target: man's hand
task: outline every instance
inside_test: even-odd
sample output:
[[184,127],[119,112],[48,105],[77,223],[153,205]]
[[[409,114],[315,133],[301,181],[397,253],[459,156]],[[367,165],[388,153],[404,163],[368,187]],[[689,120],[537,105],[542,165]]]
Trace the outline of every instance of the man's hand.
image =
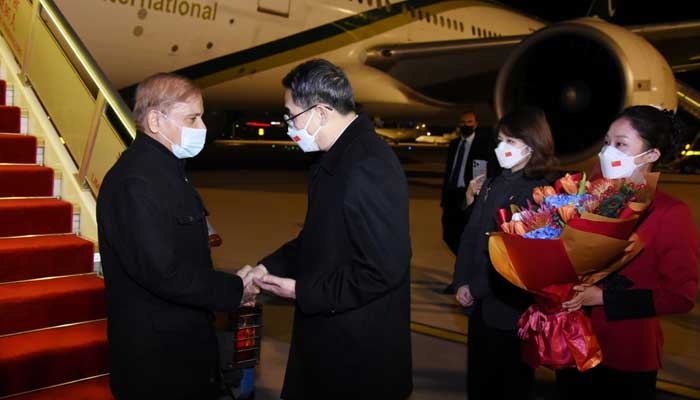
[[458,288],[456,295],[456,299],[462,306],[467,307],[473,305],[474,299],[471,293],[468,285],[464,285]]
[[[259,267],[254,268],[249,265],[247,265],[237,271],[236,274],[243,280],[243,284],[244,288],[243,295],[241,301],[241,306],[254,306],[256,301],[256,296],[260,293],[260,289],[254,284],[253,279],[262,272],[257,268]],[[265,271],[266,274],[266,268]]]
[[279,297],[291,299],[295,299],[296,295],[295,291],[296,283],[295,279],[283,278],[269,274],[267,274],[261,278],[254,278],[254,283],[262,289]]
[[603,305],[603,293],[602,289],[596,286],[586,285],[578,285],[573,287],[573,289],[576,293],[571,299],[563,303],[562,306],[566,311],[574,311],[578,310],[583,306],[592,306]]

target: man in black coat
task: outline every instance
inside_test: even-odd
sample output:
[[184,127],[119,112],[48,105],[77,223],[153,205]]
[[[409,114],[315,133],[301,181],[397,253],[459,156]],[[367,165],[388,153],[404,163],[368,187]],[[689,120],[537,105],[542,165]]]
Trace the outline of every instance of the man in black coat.
[[252,273],[269,271],[268,275],[254,280],[262,289],[283,297],[295,299],[295,314],[289,358],[281,397],[285,399],[329,399],[362,398],[405,399],[412,393],[412,370],[410,324],[410,272],[411,245],[409,236],[407,180],[394,152],[375,134],[373,125],[366,116],[355,114],[351,87],[343,71],[325,60],[312,60],[294,68],[284,80],[289,135],[305,150],[322,150],[319,162],[312,168],[308,196],[308,208],[303,230],[297,237],[261,261]]
[[98,235],[107,294],[111,387],[115,399],[213,399],[218,397],[218,346],[213,323],[213,310],[236,310],[241,302],[244,286],[241,277],[213,269],[208,242],[206,211],[198,194],[185,175],[184,158],[195,156],[203,146],[206,130],[202,120],[202,97],[199,89],[186,79],[168,74],[159,74],[145,80],[138,86],[134,115],[140,130],[133,143],[123,154],[105,177],[97,202]]
[[[492,176],[499,170],[494,151],[495,147],[494,135],[488,129],[480,128],[475,113],[471,111],[466,111],[460,117],[459,127],[457,127],[458,137],[450,142],[448,150],[441,198],[443,239],[453,254],[457,255],[460,242],[460,238],[469,218],[469,209],[466,205],[465,193],[470,181],[474,178],[473,173],[473,164],[475,160],[486,161],[487,176]],[[455,292],[454,282],[445,287],[444,293],[451,294]]]

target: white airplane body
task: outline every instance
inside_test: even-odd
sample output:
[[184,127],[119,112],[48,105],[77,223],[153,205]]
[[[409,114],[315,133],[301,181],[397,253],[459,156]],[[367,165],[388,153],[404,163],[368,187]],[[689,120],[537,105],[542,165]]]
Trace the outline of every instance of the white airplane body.
[[[275,112],[282,109],[282,77],[298,64],[312,58],[325,58],[342,67],[349,77],[357,100],[367,113],[387,119],[417,119],[453,122],[457,113],[468,107],[493,122],[498,115],[520,103],[546,103],[551,96],[556,102],[542,105],[548,115],[578,113],[571,128],[554,120],[555,134],[566,153],[574,154],[590,147],[605,132],[598,132],[625,105],[647,103],[675,109],[677,105],[675,83],[668,61],[642,37],[604,21],[590,18],[548,27],[544,22],[493,2],[462,0],[192,0],[54,0],[116,89],[128,88],[155,72],[176,72],[194,79],[204,90],[207,107],[226,110]],[[601,115],[596,103],[607,103],[599,122],[585,129],[597,131],[582,144],[567,149],[565,141],[579,134],[587,115]],[[679,29],[672,27],[638,28],[648,39],[674,32],[698,36],[700,22]],[[674,63],[694,67],[699,63],[683,59]],[[597,84],[601,81],[610,86],[610,96]],[[536,76],[540,64],[549,76]],[[562,77],[571,70],[578,70],[573,77]],[[557,61],[566,64],[553,70]]]
[[[57,4],[115,87],[122,88],[136,83],[148,75],[162,71],[174,71],[208,60],[247,50],[370,11],[377,10],[377,2],[350,0],[300,0],[266,1],[244,0],[186,2],[149,0],[104,0],[100,1],[78,0],[56,0]],[[351,78],[358,102],[374,104],[380,113],[384,104],[393,109],[398,103],[410,108],[420,108],[414,99],[422,97],[387,75],[363,64],[367,50],[383,44],[414,43],[480,38],[470,28],[474,26],[492,35],[509,36],[526,35],[545,26],[542,22],[516,13],[503,7],[471,1],[453,1],[414,11],[414,18],[408,10],[362,28],[342,39],[318,40],[313,37],[306,39],[310,44],[275,54],[267,54],[252,67],[256,72],[231,73],[233,79],[217,84],[205,84],[206,102],[236,110],[280,106],[281,80],[291,68],[308,58],[326,58],[343,67]],[[425,104],[426,112],[436,112],[443,108],[445,104]],[[204,10],[192,14],[191,5],[201,4]],[[184,4],[181,11],[190,10],[182,16],[176,6]]]

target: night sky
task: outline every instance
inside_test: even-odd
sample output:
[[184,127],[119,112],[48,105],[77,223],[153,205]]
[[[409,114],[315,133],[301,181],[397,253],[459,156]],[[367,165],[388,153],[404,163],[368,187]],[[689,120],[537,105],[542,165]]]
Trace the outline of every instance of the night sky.
[[[610,22],[622,25],[629,25],[694,20],[700,20],[700,12],[695,1],[667,0],[660,2],[647,2],[626,0],[628,1],[614,1],[616,12]],[[554,22],[569,19],[586,16],[592,2],[579,0],[546,1],[540,0],[500,0],[505,4],[550,22]],[[607,8],[607,1],[602,1],[603,8]]]

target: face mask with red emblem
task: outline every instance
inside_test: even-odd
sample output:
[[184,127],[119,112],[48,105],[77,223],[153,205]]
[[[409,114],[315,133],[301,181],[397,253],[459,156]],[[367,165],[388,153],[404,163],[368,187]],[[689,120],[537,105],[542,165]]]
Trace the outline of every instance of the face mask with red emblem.
[[641,153],[635,156],[631,156],[626,154],[614,147],[610,146],[604,146],[599,154],[600,164],[602,173],[605,178],[610,179],[629,178],[637,168],[643,164],[638,165],[634,163],[635,158],[639,157],[649,152],[650,150]]
[[498,145],[495,150],[496,155],[500,166],[505,169],[509,169],[516,165],[528,156],[531,152],[530,148],[526,146],[522,148],[518,148],[512,145],[505,142],[506,141],[501,141]]
[[303,129],[296,129],[293,123],[288,123],[288,129],[287,133],[290,138],[305,152],[316,152],[321,150],[319,146],[314,139],[316,134],[320,131],[321,127],[320,125],[319,127],[313,135],[309,134],[307,130],[308,126],[310,122],[313,118],[315,114],[315,108],[310,117],[307,121]]

